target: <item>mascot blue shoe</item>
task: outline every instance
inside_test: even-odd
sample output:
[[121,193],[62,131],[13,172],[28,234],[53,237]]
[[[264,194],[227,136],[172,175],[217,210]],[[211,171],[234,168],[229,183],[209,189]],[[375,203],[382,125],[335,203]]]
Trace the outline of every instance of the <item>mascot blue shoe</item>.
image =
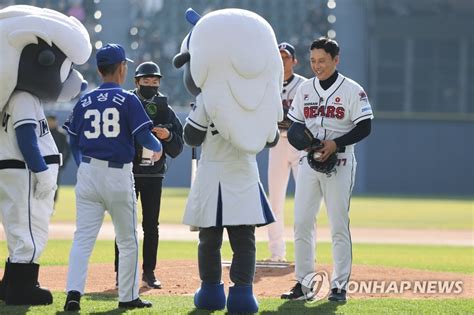
[[226,298],[223,283],[218,284],[214,284],[202,282],[200,288],[196,292],[194,296],[194,303],[197,309],[214,310],[221,310],[225,308],[226,302]]
[[227,302],[227,309],[229,313],[254,313],[258,312],[258,302],[253,293],[253,289],[252,285],[244,286],[239,286],[235,285],[235,286],[229,288],[229,294]]

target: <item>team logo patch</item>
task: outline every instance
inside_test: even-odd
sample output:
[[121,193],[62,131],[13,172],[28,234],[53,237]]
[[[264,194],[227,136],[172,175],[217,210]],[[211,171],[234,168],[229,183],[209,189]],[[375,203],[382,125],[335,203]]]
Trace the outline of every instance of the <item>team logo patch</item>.
[[309,99],[309,94],[304,94],[304,99],[305,101]]
[[360,101],[366,101],[367,99],[367,95],[364,91],[360,91],[359,94],[360,97]]
[[157,105],[154,103],[148,103],[145,108],[146,111],[150,118],[155,118],[157,114],[158,108],[157,110]]
[[341,97],[337,96],[334,98],[334,100],[333,104],[336,105],[342,105],[341,101]]
[[39,124],[40,134],[39,136],[41,137],[49,133],[49,129],[48,124],[46,119],[41,119],[43,120],[39,120]]

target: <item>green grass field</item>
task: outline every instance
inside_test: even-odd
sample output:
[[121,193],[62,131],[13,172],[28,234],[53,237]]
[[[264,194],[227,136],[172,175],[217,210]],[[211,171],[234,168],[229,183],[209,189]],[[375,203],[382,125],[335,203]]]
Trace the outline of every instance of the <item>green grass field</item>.
[[[286,302],[275,298],[259,298],[260,308],[260,314],[286,314],[290,315],[309,314],[410,314],[473,314],[474,300],[470,299],[418,299],[414,300],[400,299],[379,299],[349,300],[346,304],[331,303],[325,300],[314,303],[306,303],[299,301]],[[115,296],[99,294],[87,294],[81,300],[81,314],[170,314],[191,314],[195,315],[214,314],[227,314],[222,311],[215,312],[199,311],[194,309],[193,298],[189,296],[147,296],[146,299],[154,303],[153,308],[141,310],[125,311],[117,308],[117,301]],[[72,314],[68,312],[62,312],[65,299],[65,293],[54,293],[54,305],[37,307],[18,307],[6,306],[0,302],[0,311],[1,315],[26,314]]]
[[[474,226],[474,200],[470,199],[459,200],[455,199],[437,199],[382,197],[360,197],[354,196],[351,201],[351,227],[381,228],[424,229],[461,230],[472,230]],[[160,223],[181,223],[187,196],[189,189],[175,188],[165,188],[163,192],[160,219]],[[72,186],[61,186],[55,214],[52,218],[53,222],[73,222],[75,218],[75,198]],[[293,225],[293,196],[288,196],[285,207],[285,223],[288,227]],[[318,217],[318,226],[324,226],[328,224],[326,210],[323,204]],[[110,216],[106,216],[106,220],[110,220]]]

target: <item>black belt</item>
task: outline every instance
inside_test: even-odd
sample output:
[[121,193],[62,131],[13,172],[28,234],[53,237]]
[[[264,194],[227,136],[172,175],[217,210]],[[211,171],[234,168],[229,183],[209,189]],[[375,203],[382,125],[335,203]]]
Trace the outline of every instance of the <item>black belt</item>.
[[336,152],[340,153],[344,153],[346,151],[346,147],[344,146],[342,147],[337,147],[337,148]]
[[[26,163],[23,161],[11,159],[7,159],[9,160],[0,160],[0,169],[26,169]],[[60,153],[55,155],[51,155],[45,156],[43,157],[47,165],[48,164],[61,164],[61,157]]]
[[[97,160],[102,162],[106,162],[108,167],[110,168],[114,168],[121,169],[124,167],[124,163],[120,163],[116,162],[107,161],[96,159],[94,160]],[[93,160],[94,158],[87,156],[82,156],[82,162],[89,164],[91,164],[92,158]]]

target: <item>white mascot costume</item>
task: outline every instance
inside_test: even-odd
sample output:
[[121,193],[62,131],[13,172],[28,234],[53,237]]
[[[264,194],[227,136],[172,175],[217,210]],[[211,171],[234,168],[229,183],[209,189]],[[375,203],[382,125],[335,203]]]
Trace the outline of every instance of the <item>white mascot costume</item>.
[[185,211],[184,223],[199,228],[199,239],[198,256],[201,285],[194,297],[195,306],[199,309],[218,310],[226,307],[226,298],[221,277],[221,250],[223,229],[227,229],[233,253],[230,277],[234,285],[229,290],[226,309],[230,312],[258,312],[258,304],[252,289],[255,267],[256,252],[255,245],[255,226],[261,226],[274,222],[274,217],[260,182],[256,158],[256,154],[267,146],[275,145],[278,140],[277,122],[283,119],[280,95],[283,79],[283,67],[273,30],[267,21],[253,12],[239,9],[218,10],[201,17],[191,9],[187,9],[186,18],[194,27],[184,40],[180,52],[174,59],[174,65],[179,68],[184,66],[184,79],[187,90],[196,97],[196,103],[186,120],[184,138],[187,144],[193,146],[203,145],[195,179],[192,185]]
[[9,256],[6,262],[3,279],[0,285],[0,299],[11,305],[32,305],[51,304],[53,299],[49,290],[40,287],[38,280],[39,265],[38,260],[47,242],[49,219],[53,211],[58,169],[61,163],[61,157],[49,130],[43,109],[44,102],[67,101],[72,99],[86,86],[80,73],[72,69],[72,64],[84,64],[88,59],[92,50],[88,33],[83,25],[76,19],[52,10],[23,5],[13,5],[0,10],[0,43],[2,56],[0,60],[0,116],[2,124],[0,130],[0,211],[8,245]]

